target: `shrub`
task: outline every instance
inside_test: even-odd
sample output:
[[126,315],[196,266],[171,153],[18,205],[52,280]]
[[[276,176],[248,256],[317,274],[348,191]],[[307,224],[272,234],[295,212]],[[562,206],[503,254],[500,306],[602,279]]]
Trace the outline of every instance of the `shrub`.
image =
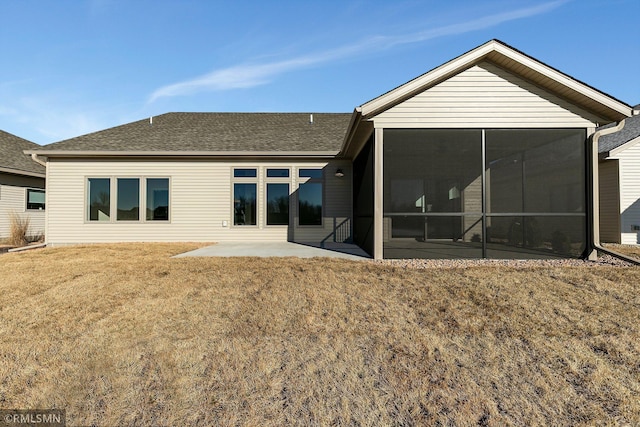
[[30,217],[22,217],[13,211],[9,215],[10,222],[10,226],[8,242],[10,245],[17,246],[26,246],[29,242],[28,237],[28,233],[30,222]]

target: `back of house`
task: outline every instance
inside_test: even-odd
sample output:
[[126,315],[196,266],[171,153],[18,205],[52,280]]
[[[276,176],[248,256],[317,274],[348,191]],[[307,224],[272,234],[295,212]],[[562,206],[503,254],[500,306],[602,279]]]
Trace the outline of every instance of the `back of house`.
[[599,126],[624,120],[632,114],[630,106],[499,41],[492,40],[356,108],[352,113],[169,113],[27,151],[48,165],[47,244],[136,241],[291,241],[303,243],[354,242],[375,258],[515,258],[586,257],[592,252],[598,214],[594,212],[592,138]]

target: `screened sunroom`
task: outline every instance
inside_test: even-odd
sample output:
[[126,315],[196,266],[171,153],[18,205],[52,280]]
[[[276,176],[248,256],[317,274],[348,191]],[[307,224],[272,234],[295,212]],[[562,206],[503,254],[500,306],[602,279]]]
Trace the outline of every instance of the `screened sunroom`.
[[384,229],[383,258],[519,258],[555,256],[582,257],[586,247],[586,134],[584,129],[384,129],[383,203]]
[[492,40],[356,108],[343,152],[353,158],[353,191],[354,241],[376,258],[559,258],[592,256],[597,229],[594,208],[594,157],[591,136],[599,125],[620,120],[630,114],[630,107],[496,40]]

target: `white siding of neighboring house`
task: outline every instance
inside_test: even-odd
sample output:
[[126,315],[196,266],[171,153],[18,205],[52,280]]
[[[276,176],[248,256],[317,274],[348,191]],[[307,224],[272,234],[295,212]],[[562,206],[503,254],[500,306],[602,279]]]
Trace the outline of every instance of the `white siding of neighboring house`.
[[621,236],[620,233],[620,210],[619,187],[619,177],[618,160],[607,160],[599,162],[599,195],[600,203],[599,210],[600,238],[601,242],[610,243],[620,243]]
[[620,175],[620,210],[621,244],[640,244],[640,232],[632,230],[632,226],[640,226],[640,140],[615,156],[619,159]]
[[[58,244],[139,241],[278,241],[319,242],[324,239],[332,239],[333,224],[350,220],[352,207],[351,186],[351,166],[349,161],[267,161],[153,160],[125,159],[121,160],[61,159],[51,158],[48,164],[47,205],[47,244]],[[129,223],[118,222],[106,223],[86,221],[86,183],[88,178],[165,177],[170,178],[170,222],[144,221]],[[268,168],[291,168],[290,191],[294,193],[290,203],[290,210],[297,214],[295,191],[300,180],[297,176],[297,168],[325,168],[324,195],[324,226],[306,227],[266,226],[265,197],[266,169]],[[249,168],[258,166],[258,193],[257,226],[233,226],[232,195],[233,167]],[[341,168],[345,174],[343,178],[335,177],[336,168]],[[112,206],[116,203],[112,193]]]
[[22,217],[30,217],[29,236],[34,237],[44,235],[45,225],[45,211],[29,210],[26,209],[26,192],[28,188],[44,189],[45,178],[31,177],[4,173],[0,173],[0,240],[9,237],[10,223],[10,214],[13,212]]
[[488,62],[482,62],[373,117],[375,128],[564,128],[590,128],[605,121]]

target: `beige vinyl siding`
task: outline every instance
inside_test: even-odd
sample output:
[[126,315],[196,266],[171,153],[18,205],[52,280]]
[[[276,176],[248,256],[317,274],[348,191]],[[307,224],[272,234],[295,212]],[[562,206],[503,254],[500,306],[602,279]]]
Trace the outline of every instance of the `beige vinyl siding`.
[[[350,184],[351,170],[349,162],[260,161],[154,160],[125,159],[121,160],[63,159],[52,158],[49,162],[48,178],[48,243],[56,244],[138,241],[284,241],[292,237],[297,241],[319,242],[331,233],[333,218],[342,219],[351,217],[351,203]],[[170,221],[111,222],[107,223],[86,221],[86,182],[88,177],[116,177],[170,178]],[[294,192],[297,187],[297,167],[314,167],[325,168],[325,227],[304,227],[266,226],[265,198],[266,168],[291,168],[290,191]],[[233,226],[232,188],[234,167],[245,168],[258,168],[257,187],[258,202],[256,226]],[[345,171],[346,176],[338,179],[333,175],[338,166]],[[295,193],[290,202],[290,209],[295,209]]]
[[31,177],[11,174],[0,173],[0,238],[4,238],[8,237],[10,224],[9,216],[12,211],[23,217],[26,216],[30,218],[30,222],[29,235],[33,237],[43,235],[45,230],[45,211],[29,210],[26,209],[26,192],[28,188],[40,189],[44,189],[45,182],[44,178]]
[[599,211],[600,241],[607,243],[620,243],[620,212],[618,160],[607,160],[599,163],[599,196],[600,202]]
[[620,181],[620,206],[621,218],[620,222],[621,230],[621,244],[640,244],[640,232],[631,230],[633,225],[640,225],[640,142],[619,153]]
[[377,115],[373,119],[375,128],[554,128],[587,128],[606,121],[575,106],[513,74],[485,61],[478,64]]

